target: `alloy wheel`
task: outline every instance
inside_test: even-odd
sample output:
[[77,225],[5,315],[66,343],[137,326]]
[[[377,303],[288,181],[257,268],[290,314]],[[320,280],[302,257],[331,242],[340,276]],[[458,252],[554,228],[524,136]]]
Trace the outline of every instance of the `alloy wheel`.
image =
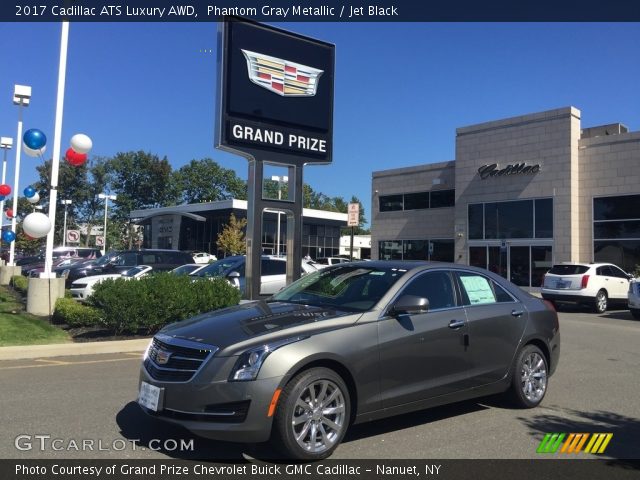
[[313,453],[321,453],[333,447],[340,438],[345,426],[345,398],[343,392],[334,382],[324,379],[315,381],[303,389],[296,402],[291,421],[291,428],[298,445],[308,452]]
[[521,386],[523,394],[529,401],[538,403],[545,394],[547,383],[547,373],[545,359],[537,352],[532,352],[523,359],[521,371]]

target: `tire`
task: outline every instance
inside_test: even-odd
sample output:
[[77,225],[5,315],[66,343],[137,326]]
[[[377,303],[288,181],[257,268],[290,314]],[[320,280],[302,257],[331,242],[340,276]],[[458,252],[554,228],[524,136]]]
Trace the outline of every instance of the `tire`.
[[304,460],[320,460],[330,456],[342,440],[350,422],[350,398],[348,389],[342,378],[335,371],[325,368],[313,368],[294,376],[282,391],[275,416],[273,436],[283,454],[289,459]]
[[632,315],[634,319],[640,320],[640,309],[630,309]]
[[534,345],[526,345],[518,354],[515,360],[510,393],[513,401],[518,408],[533,408],[539,405],[545,396],[548,384],[548,363],[546,358],[542,351]]
[[607,294],[605,290],[599,290],[594,300],[593,309],[595,313],[601,314],[606,312],[608,304],[608,299]]

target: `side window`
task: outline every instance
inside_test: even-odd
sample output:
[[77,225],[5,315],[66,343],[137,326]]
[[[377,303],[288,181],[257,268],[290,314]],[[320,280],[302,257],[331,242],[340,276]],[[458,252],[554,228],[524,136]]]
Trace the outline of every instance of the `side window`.
[[626,279],[628,278],[626,273],[619,268],[615,266],[610,266],[609,268],[611,271],[613,276],[620,278],[624,278]]
[[441,271],[434,272],[428,272],[419,276],[411,281],[403,290],[402,295],[412,295],[420,297],[426,297],[429,301],[429,310],[433,310],[456,307],[455,293],[449,272]]
[[140,264],[145,265],[150,265],[158,263],[156,260],[156,255],[151,253],[143,253],[141,256],[141,260]]
[[286,275],[286,262],[282,261],[273,260],[267,259],[263,259],[262,262],[262,272],[261,272],[263,276],[270,275]]
[[608,267],[604,267],[604,266],[602,267],[597,267],[596,270],[596,275],[601,276],[609,276],[609,274]]
[[117,257],[117,262],[116,260],[115,265],[122,266],[135,266],[137,265],[136,258],[136,253],[124,253]]
[[514,302],[514,298],[498,284],[484,276],[470,272],[460,272],[458,276],[460,283],[464,306],[486,304]]

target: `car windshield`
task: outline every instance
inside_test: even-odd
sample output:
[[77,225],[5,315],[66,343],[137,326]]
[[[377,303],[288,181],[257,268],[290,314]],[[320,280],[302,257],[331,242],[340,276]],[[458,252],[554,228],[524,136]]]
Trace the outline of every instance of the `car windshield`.
[[243,261],[243,257],[229,257],[212,263],[200,270],[191,274],[192,276],[205,277],[222,277],[241,266]]
[[551,270],[547,273],[557,275],[574,275],[583,274],[590,270],[588,266],[581,265],[563,264],[559,264],[553,266]]
[[407,270],[390,267],[372,267],[360,264],[344,264],[334,268],[317,271],[302,278],[271,297],[270,301],[274,301],[305,304],[306,305],[329,307],[351,311],[365,311],[372,308]]
[[116,256],[117,252],[111,252],[101,257],[96,261],[95,265],[99,266],[103,266],[109,263],[110,260],[115,256]]

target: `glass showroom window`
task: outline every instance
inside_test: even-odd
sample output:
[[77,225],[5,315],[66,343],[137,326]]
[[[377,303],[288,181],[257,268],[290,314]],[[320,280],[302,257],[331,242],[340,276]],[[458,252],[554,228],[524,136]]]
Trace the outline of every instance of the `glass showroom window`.
[[381,196],[379,200],[380,212],[399,211],[403,210],[403,195],[402,194],[398,195],[393,195]]
[[612,197],[593,198],[594,225],[593,229],[594,243],[594,261],[612,263],[627,271],[633,271],[636,265],[640,264],[640,195],[625,195]]
[[537,200],[526,200],[472,204],[468,205],[469,240],[529,239],[536,238],[553,238],[553,199],[539,199]]

